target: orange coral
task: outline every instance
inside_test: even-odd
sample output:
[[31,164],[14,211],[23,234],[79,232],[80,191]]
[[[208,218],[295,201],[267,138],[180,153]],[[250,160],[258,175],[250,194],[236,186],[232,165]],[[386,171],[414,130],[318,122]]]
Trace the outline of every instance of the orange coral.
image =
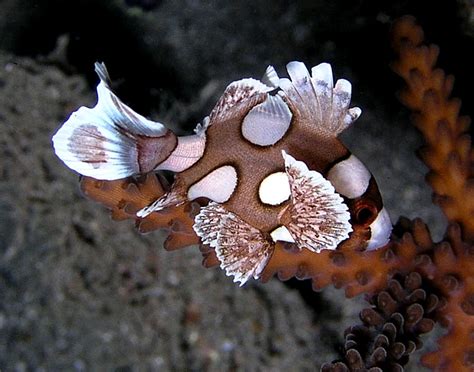
[[446,305],[439,309],[437,315],[442,325],[448,326],[449,332],[438,341],[440,350],[425,355],[421,360],[425,365],[434,369],[443,366],[450,370],[457,371],[474,368],[474,345],[473,341],[474,333],[474,247],[462,241],[461,230],[458,225],[451,225],[447,232],[446,240],[436,245],[428,254],[422,255],[417,258],[418,264],[417,268],[424,277],[429,279],[430,283],[446,300]]
[[[359,251],[344,245],[336,251],[322,251],[318,256],[305,250],[297,251],[286,249],[283,245],[279,245],[263,274],[263,280],[268,280],[275,272],[281,280],[286,280],[293,276],[302,279],[311,278],[314,289],[320,289],[330,284],[338,288],[345,287],[346,297],[352,297],[362,293],[374,293],[386,287],[388,281],[394,272],[407,272],[413,265],[415,258],[419,251],[407,235],[403,244],[397,244],[393,242],[381,249],[374,251]],[[415,221],[415,228],[422,224],[421,221]]]
[[192,225],[194,221],[193,217],[198,211],[194,203],[185,203],[173,209],[167,209],[150,215],[142,219],[136,217],[136,212],[164,194],[165,190],[157,175],[151,173],[139,179],[130,178],[114,181],[102,181],[87,177],[83,177],[81,181],[81,189],[86,196],[93,200],[102,204],[111,210],[113,220],[135,219],[138,231],[145,233],[164,228],[168,231],[168,236],[164,244],[165,250],[172,250],[199,243],[199,238],[195,235]]
[[[448,327],[448,333],[438,340],[439,350],[424,355],[422,359],[423,364],[435,370],[470,371],[474,369],[474,248],[472,244],[474,237],[474,194],[473,165],[474,155],[468,134],[469,118],[459,117],[460,101],[450,97],[454,79],[435,67],[439,50],[437,46],[423,46],[423,32],[412,17],[404,17],[395,23],[393,28],[394,46],[400,57],[393,65],[393,69],[407,82],[407,87],[400,95],[401,101],[415,113],[414,122],[425,138],[426,144],[420,154],[430,170],[427,180],[434,190],[434,202],[441,206],[450,223],[444,241],[434,244],[426,226],[419,219],[412,224],[402,219],[398,227],[405,232],[401,239],[393,239],[391,245],[397,257],[389,267],[396,273],[407,278],[416,278],[416,285],[389,279],[387,289],[373,295],[371,301],[374,306],[361,312],[362,326],[351,327],[347,332],[343,360],[324,365],[324,371],[372,368],[401,370],[413,348],[413,342],[420,346],[416,336],[431,330],[433,319]],[[414,258],[400,268],[399,263],[407,253],[412,252]],[[364,263],[384,270],[380,262],[367,257],[370,263]]]
[[393,70],[405,80],[407,87],[400,95],[401,102],[415,112],[414,123],[424,136],[427,145],[421,151],[421,158],[431,170],[427,177],[428,182],[434,190],[434,200],[443,210],[449,221],[458,222],[462,227],[463,233],[466,239],[472,242],[474,238],[474,194],[473,167],[474,153],[472,149],[470,137],[466,134],[470,121],[469,117],[459,117],[460,99],[450,98],[454,80],[453,76],[446,76],[442,70],[434,67],[439,53],[438,47],[434,45],[427,46],[423,45],[423,30],[415,24],[413,17],[405,17],[394,25],[394,47],[399,54],[399,58],[393,65]]
[[[434,67],[439,52],[436,46],[422,46],[423,33],[412,18],[406,17],[397,22],[393,27],[394,45],[401,58],[392,67],[407,83],[407,88],[400,96],[403,103],[416,112],[415,125],[419,128],[427,143],[421,154],[430,171],[427,178],[434,191],[434,201],[441,206],[450,223],[445,239],[441,243],[434,244],[427,227],[421,220],[408,221],[401,218],[397,229],[399,233],[386,247],[372,252],[363,252],[358,249],[358,236],[335,251],[325,251],[315,254],[307,250],[297,251],[292,244],[278,243],[275,252],[262,274],[262,280],[266,281],[276,274],[282,281],[294,276],[301,279],[311,279],[315,290],[331,284],[344,289],[348,297],[368,292],[371,307],[361,312],[362,325],[352,327],[346,331],[343,359],[323,366],[325,371],[379,368],[400,371],[413,351],[421,346],[418,336],[431,330],[436,320],[448,328],[448,333],[439,340],[440,350],[424,356],[422,360],[425,365],[434,369],[463,371],[474,369],[474,246],[474,196],[473,165],[474,155],[469,137],[466,133],[469,123],[468,118],[459,117],[460,101],[450,97],[454,79]],[[187,203],[175,208],[153,213],[144,219],[136,218],[136,212],[163,194],[165,189],[155,173],[141,178],[112,181],[99,181],[83,177],[81,184],[85,195],[111,209],[113,218],[117,220],[133,219],[141,233],[163,228],[170,232],[165,245],[165,249],[175,249],[200,242],[192,229],[197,204]],[[212,248],[201,245],[205,267],[216,266],[218,262]]]
[[449,326],[449,333],[439,340],[440,351],[423,356],[423,363],[432,368],[444,368],[457,371],[474,368],[474,349],[473,345],[474,329],[474,248],[472,244],[474,237],[474,191],[473,168],[474,153],[472,149],[470,137],[466,134],[470,120],[466,117],[459,117],[460,101],[449,97],[453,86],[453,78],[445,75],[443,71],[434,67],[438,56],[438,48],[432,45],[428,47],[423,45],[423,32],[412,17],[404,17],[395,24],[393,30],[395,48],[399,54],[399,60],[393,64],[394,71],[405,79],[407,87],[400,96],[403,103],[416,112],[414,123],[422,133],[426,141],[426,146],[421,153],[423,159],[430,169],[427,179],[434,192],[434,200],[443,210],[451,224],[445,240],[431,248],[429,253],[417,257],[419,271],[446,298],[447,304],[437,313],[443,324]]

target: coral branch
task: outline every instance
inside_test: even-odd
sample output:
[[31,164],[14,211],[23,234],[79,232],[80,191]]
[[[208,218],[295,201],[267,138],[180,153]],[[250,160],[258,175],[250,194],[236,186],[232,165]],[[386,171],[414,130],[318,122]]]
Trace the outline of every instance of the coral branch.
[[406,233],[399,239],[393,240],[386,247],[373,251],[361,251],[357,249],[357,239],[353,238],[350,245],[343,243],[337,251],[323,251],[318,254],[305,250],[300,251],[292,249],[292,244],[284,245],[279,243],[272,257],[262,275],[262,280],[265,281],[275,274],[282,280],[287,280],[294,276],[300,279],[312,279],[313,289],[318,290],[332,283],[337,288],[345,288],[346,297],[352,297],[362,293],[374,294],[386,287],[392,276],[396,274],[406,275],[416,267],[416,256],[430,249],[434,245],[426,225],[417,218],[410,227],[410,231],[417,235],[417,240],[423,244],[415,244],[412,234]]
[[435,294],[431,294],[425,290],[425,284],[420,274],[416,272],[412,272],[403,278],[399,277],[390,280],[387,288],[371,298],[372,307],[361,310],[360,317],[363,324],[348,328],[345,333],[344,356],[343,360],[323,365],[322,371],[359,370],[370,369],[388,371],[402,371],[412,352],[421,347],[422,343],[417,336],[431,331],[434,325],[433,315],[440,305],[440,301]]
[[439,51],[435,45],[423,46],[423,31],[415,22],[412,17],[404,17],[394,24],[393,31],[393,46],[399,54],[399,59],[393,63],[393,70],[403,78],[407,85],[404,91],[400,95],[401,102],[415,112],[414,122],[425,138],[426,145],[421,152],[421,157],[430,169],[427,179],[434,192],[434,202],[440,206],[450,222],[456,222],[460,224],[466,239],[472,242],[474,238],[474,192],[473,165],[474,153],[471,147],[471,139],[466,133],[469,126],[470,118],[459,116],[460,100],[450,97],[454,80],[452,76],[446,76],[443,71],[434,67],[436,63]]
[[448,326],[449,332],[438,341],[440,349],[424,356],[422,362],[433,369],[442,366],[449,366],[449,370],[459,371],[474,367],[474,346],[473,342],[474,330],[474,247],[462,241],[461,230],[458,225],[451,225],[448,229],[446,239],[442,242],[437,244],[430,255],[423,255],[418,258],[419,264],[418,269],[423,276],[430,279],[431,285],[436,288],[446,301],[445,305],[438,310],[438,319],[444,326]]
[[434,68],[439,51],[437,46],[423,46],[423,32],[412,17],[404,17],[394,24],[393,30],[394,48],[399,52],[399,59],[393,64],[393,68],[405,81],[407,86],[400,96],[402,102],[416,113],[414,123],[422,133],[426,141],[426,145],[421,152],[421,157],[430,169],[427,180],[434,190],[434,202],[438,204],[451,222],[445,240],[417,258],[417,270],[442,297],[445,304],[437,312],[437,319],[450,330],[439,341],[440,349],[436,352],[425,355],[422,360],[426,366],[451,370],[472,370],[474,366],[474,348],[472,344],[474,332],[474,249],[472,245],[474,238],[474,194],[473,165],[474,153],[472,149],[470,137],[466,134],[469,126],[469,118],[459,116],[460,100],[450,98],[454,77],[446,76],[442,70]]
[[422,346],[419,336],[430,331],[437,320],[448,329],[448,333],[439,340],[439,350],[425,355],[421,361],[429,368],[458,371],[471,370],[474,366],[472,337],[474,332],[474,247],[462,241],[459,225],[450,225],[448,229],[446,239],[436,245],[432,242],[427,227],[419,220],[410,222],[402,218],[398,227],[405,232],[401,240],[391,243],[403,251],[403,247],[409,246],[414,251],[418,252],[413,260],[413,264],[402,268],[387,282],[387,286],[370,297],[371,307],[363,310],[360,315],[363,324],[349,328],[346,332],[344,350],[341,360],[326,364],[323,370],[328,371],[379,368],[383,370],[400,370],[408,362],[409,354]]
[[129,178],[115,181],[101,181],[86,177],[81,179],[81,189],[86,196],[110,209],[112,218],[116,220],[133,219],[139,232],[145,233],[160,229],[166,229],[169,233],[164,245],[165,249],[172,250],[199,243],[199,240],[192,227],[194,221],[193,217],[198,211],[197,205],[193,203],[185,203],[180,206],[153,213],[145,218],[137,218],[136,212],[163,195],[165,191],[156,174],[150,173],[143,177],[138,179]]
[[[474,370],[474,248],[472,244],[474,233],[474,209],[473,152],[468,134],[469,118],[459,117],[460,101],[450,97],[454,79],[445,75],[442,70],[434,68],[439,52],[437,46],[422,46],[423,33],[411,17],[404,17],[394,25],[394,47],[399,53],[399,60],[393,64],[393,69],[407,82],[407,87],[400,95],[401,102],[416,113],[414,122],[425,138],[426,144],[420,154],[430,170],[427,180],[434,190],[434,201],[441,207],[451,223],[444,240],[437,244],[433,244],[428,229],[420,220],[410,223],[403,219],[399,223],[399,229],[405,232],[401,240],[393,240],[384,250],[396,253],[390,269],[381,263],[384,256],[365,256],[365,262],[353,261],[357,268],[374,265],[389,277],[398,272],[387,281],[387,286],[371,297],[372,307],[363,310],[360,315],[363,324],[349,328],[346,332],[346,340],[341,360],[323,366],[324,371],[363,370],[402,370],[413,350],[421,346],[418,336],[431,330],[436,320],[448,328],[448,333],[438,341],[439,350],[425,355],[422,359],[423,364],[433,369],[460,371]],[[327,259],[325,265],[321,263],[316,269],[334,271]],[[355,272],[351,272],[345,283],[349,287]],[[382,282],[369,289],[382,288]],[[407,246],[413,256],[406,255]]]
[[345,288],[346,296],[352,297],[365,292],[373,293],[385,287],[392,272],[410,266],[417,253],[415,245],[410,244],[410,237],[406,236],[406,243],[402,245],[391,244],[380,250],[368,252],[341,249],[337,251],[330,251],[326,250],[316,254],[307,250],[297,251],[286,248],[282,244],[278,244],[275,253],[266,268],[262,277],[264,281],[268,280],[274,273],[282,280],[287,280],[294,276],[301,280],[311,278],[314,290],[318,290],[332,283],[337,288]]

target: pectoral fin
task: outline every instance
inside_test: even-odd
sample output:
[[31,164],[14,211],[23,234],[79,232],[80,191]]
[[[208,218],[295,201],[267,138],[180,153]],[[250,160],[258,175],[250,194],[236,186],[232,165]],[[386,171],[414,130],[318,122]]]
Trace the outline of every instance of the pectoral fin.
[[343,199],[334,189],[330,182],[323,177],[319,172],[310,170],[302,161],[298,161],[284,152],[285,167],[289,180],[291,192],[290,204],[282,216],[283,221],[300,249],[306,248],[315,252],[319,252],[324,249],[334,250],[344,240],[348,238],[352,228],[348,208]]

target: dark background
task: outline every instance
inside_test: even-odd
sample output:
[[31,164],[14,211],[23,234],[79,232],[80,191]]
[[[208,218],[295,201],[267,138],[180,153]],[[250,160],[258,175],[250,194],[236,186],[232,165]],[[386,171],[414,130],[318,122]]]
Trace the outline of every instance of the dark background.
[[324,61],[332,63],[335,78],[347,78],[353,83],[353,103],[364,110],[361,119],[342,136],[345,143],[375,174],[394,223],[401,214],[412,218],[420,216],[428,222],[437,238],[442,236],[445,220],[431,202],[430,189],[424,185],[425,169],[413,153],[422,141],[409,122],[409,114],[395,99],[402,82],[388,68],[393,57],[389,37],[390,22],[403,14],[413,14],[424,28],[427,40],[441,46],[440,66],[457,77],[454,94],[463,100],[462,113],[472,114],[473,25],[473,1],[288,1],[96,0],[92,1],[0,0],[0,136],[2,155],[0,167],[0,369],[20,371],[41,368],[48,370],[309,370],[337,357],[344,328],[356,322],[362,299],[345,300],[342,291],[330,289],[314,294],[306,284],[294,281],[284,284],[275,279],[268,284],[251,283],[240,289],[218,269],[206,270],[200,266],[201,256],[195,247],[171,253],[162,250],[162,234],[138,235],[130,222],[111,222],[105,210],[80,196],[76,175],[66,169],[53,154],[49,139],[59,125],[80,105],[94,105],[96,81],[92,64],[98,60],[106,63],[119,96],[136,111],[165,123],[178,133],[187,133],[207,114],[228,83],[246,76],[260,77],[269,63],[283,76],[285,63],[298,59],[312,66]]

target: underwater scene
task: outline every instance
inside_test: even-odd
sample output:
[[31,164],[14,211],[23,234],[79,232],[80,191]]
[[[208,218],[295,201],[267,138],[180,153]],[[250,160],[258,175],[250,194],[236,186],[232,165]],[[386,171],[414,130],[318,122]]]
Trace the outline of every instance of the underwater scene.
[[313,1],[69,0],[0,0],[0,371],[474,371],[474,154],[471,143],[473,106],[474,3],[470,0],[416,1]]

